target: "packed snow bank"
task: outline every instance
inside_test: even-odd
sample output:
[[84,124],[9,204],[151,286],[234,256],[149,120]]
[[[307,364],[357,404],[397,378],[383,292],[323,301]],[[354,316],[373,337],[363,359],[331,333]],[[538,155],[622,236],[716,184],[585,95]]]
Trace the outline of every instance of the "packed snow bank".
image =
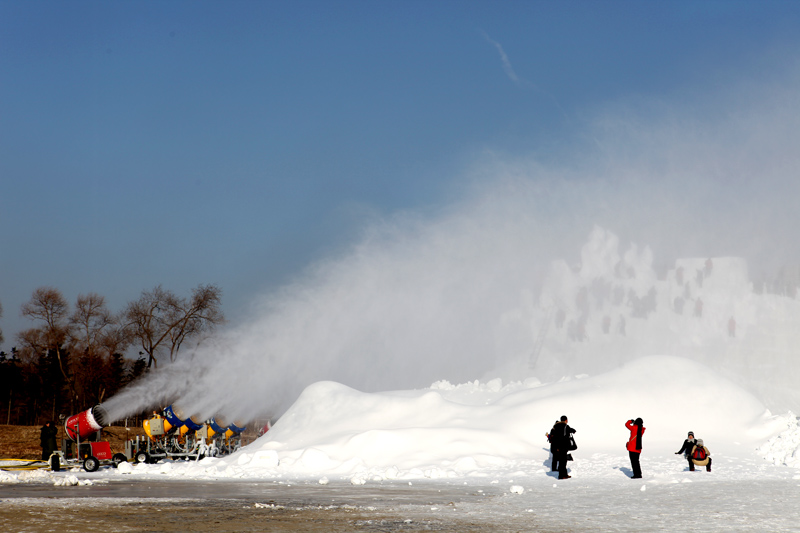
[[629,418],[642,417],[646,425],[645,447],[649,452],[665,454],[677,449],[690,429],[716,452],[752,450],[786,427],[786,421],[772,416],[754,396],[699,363],[678,357],[655,356],[638,359],[616,370],[597,376],[542,385],[534,380],[525,383],[449,386],[440,382],[431,389],[367,394],[330,381],[309,385],[294,404],[266,435],[232,456],[179,467],[185,472],[224,477],[318,476],[323,475],[357,476],[361,474],[386,478],[443,477],[473,476],[544,463],[548,455],[545,434],[560,415],[566,415],[575,429],[581,455],[620,454],[629,434],[623,425]]
[[[42,469],[35,470],[25,470],[17,472],[0,470],[0,484],[13,484],[22,483],[39,484],[43,483],[63,487],[93,485],[95,481],[87,479],[79,479],[75,474],[69,473],[57,473]],[[4,467],[4,464],[0,464],[0,467]]]
[[772,438],[766,443],[759,448],[759,452],[768,460],[772,462],[776,465],[783,465],[800,468],[800,426],[798,423],[798,418],[793,413],[789,412],[785,417],[786,429],[778,435]]

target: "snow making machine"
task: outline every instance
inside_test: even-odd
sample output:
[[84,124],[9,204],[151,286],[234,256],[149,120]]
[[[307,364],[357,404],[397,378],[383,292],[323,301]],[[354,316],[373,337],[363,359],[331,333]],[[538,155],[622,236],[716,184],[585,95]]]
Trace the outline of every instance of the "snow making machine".
[[109,464],[114,467],[128,460],[127,456],[121,453],[112,454],[109,442],[99,440],[102,428],[109,424],[107,413],[103,407],[98,405],[80,413],[67,418],[64,425],[66,437],[62,439],[61,449],[53,453],[49,459],[51,470],[56,471],[60,470],[62,465],[73,466],[81,465],[87,472],[93,472],[99,469],[101,464]]
[[162,459],[173,459],[198,460],[204,457],[213,457],[227,455],[241,448],[241,434],[245,429],[244,424],[220,422],[220,418],[201,421],[195,416],[186,416],[184,410],[177,406],[170,405],[143,422],[143,426],[146,436],[139,436],[126,442],[125,455],[132,458],[138,463],[154,463]]

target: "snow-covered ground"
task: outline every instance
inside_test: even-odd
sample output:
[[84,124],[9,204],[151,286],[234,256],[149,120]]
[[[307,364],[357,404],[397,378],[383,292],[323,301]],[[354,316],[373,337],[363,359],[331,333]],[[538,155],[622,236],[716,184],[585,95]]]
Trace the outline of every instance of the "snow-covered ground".
[[[0,472],[0,483],[48,483],[63,487],[128,480],[237,480],[266,481],[305,492],[303,500],[329,504],[312,508],[336,514],[341,506],[330,506],[327,491],[338,498],[344,484],[352,491],[376,494],[387,487],[438,488],[457,501],[460,494],[486,494],[486,500],[426,505],[397,504],[365,507],[377,517],[399,516],[404,525],[432,522],[457,529],[462,521],[500,531],[535,529],[561,531],[652,531],[675,528],[687,531],[787,531],[800,529],[797,502],[800,497],[800,432],[795,415],[771,415],[753,395],[698,363],[680,357],[644,357],[606,374],[543,384],[536,380],[503,384],[500,379],[456,385],[440,381],[423,390],[365,394],[332,381],[310,385],[267,434],[231,456],[193,461],[163,461],[154,465],[122,463],[119,468],[103,468],[98,472]],[[578,448],[570,465],[571,479],[558,481],[551,472],[545,431],[564,413],[577,430]],[[633,417],[643,417],[646,428],[642,458],[643,480],[632,480],[625,445],[628,434],[623,422]],[[704,440],[713,457],[712,473],[700,468],[690,473],[682,456],[675,455],[689,429]],[[52,499],[5,500],[6,509],[43,512],[54,505]]]
[[[443,490],[487,493],[486,503],[469,502],[450,506],[402,506],[391,509],[412,521],[425,516],[449,521],[467,519],[489,523],[573,530],[637,531],[679,527],[688,531],[789,530],[800,528],[795,504],[800,493],[800,432],[795,415],[771,415],[757,398],[703,365],[684,358],[660,356],[639,359],[601,375],[543,384],[537,381],[503,383],[499,380],[455,385],[440,381],[425,390],[363,393],[330,381],[312,384],[267,434],[229,457],[190,461],[165,461],[152,465],[123,463],[118,469],[104,468],[97,473],[61,472],[0,473],[0,481],[7,483],[51,483],[63,486],[130,480],[248,480],[307,486],[319,498],[323,491],[347,485],[358,491],[375,491],[387,486],[440,486]],[[568,415],[579,446],[570,465],[571,479],[560,481],[551,474],[546,433],[561,414]],[[625,444],[628,434],[624,421],[641,416],[647,429],[642,457],[644,479],[632,481]],[[682,456],[675,455],[689,429],[704,440],[713,457],[712,473],[700,468],[690,473]]]
[[[579,445],[569,469],[574,477],[614,483],[626,481],[630,472],[625,445],[628,435],[624,422],[642,416],[646,429],[642,459],[646,483],[682,483],[688,475],[683,457],[675,455],[689,429],[705,441],[715,462],[712,474],[690,474],[691,480],[800,479],[800,427],[794,414],[773,415],[752,395],[698,363],[677,357],[657,356],[639,359],[609,373],[546,384],[534,380],[504,384],[499,380],[454,385],[440,381],[425,390],[363,393],[333,382],[313,383],[267,434],[230,456],[192,461],[163,461],[155,465],[123,464],[116,470],[105,470],[107,476],[149,476],[206,479],[315,480],[322,484],[345,480],[357,486],[371,481],[462,480],[483,484],[514,476],[530,486],[550,484],[550,455],[545,434],[560,415],[567,414]],[[0,481],[43,480],[45,472],[19,474],[0,473]]]

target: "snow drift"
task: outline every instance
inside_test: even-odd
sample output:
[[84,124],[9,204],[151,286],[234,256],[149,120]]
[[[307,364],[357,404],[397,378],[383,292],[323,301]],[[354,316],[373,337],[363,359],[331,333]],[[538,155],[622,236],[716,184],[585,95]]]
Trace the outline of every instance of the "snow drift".
[[556,419],[565,413],[578,431],[579,455],[606,454],[622,456],[628,433],[623,424],[630,418],[643,417],[647,429],[645,444],[648,453],[665,455],[677,448],[690,429],[717,452],[750,451],[784,427],[784,422],[772,416],[755,397],[703,365],[684,358],[657,356],[642,358],[603,375],[544,385],[532,382],[451,385],[441,382],[426,390],[364,393],[334,382],[319,382],[307,387],[295,403],[266,435],[232,456],[201,461],[195,465],[173,466],[193,475],[230,477],[325,476],[396,478],[478,476],[511,469],[536,472],[549,456],[545,435]]

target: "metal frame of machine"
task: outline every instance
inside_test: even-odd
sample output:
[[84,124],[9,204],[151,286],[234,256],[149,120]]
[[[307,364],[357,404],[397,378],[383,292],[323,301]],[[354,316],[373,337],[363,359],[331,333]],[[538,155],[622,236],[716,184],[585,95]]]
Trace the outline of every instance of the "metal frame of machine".
[[221,425],[213,419],[200,423],[189,417],[185,417],[179,409],[168,406],[160,414],[154,413],[153,417],[143,422],[143,427],[147,436],[138,436],[125,442],[125,456],[133,458],[136,463],[154,463],[161,459],[173,459],[198,460],[203,458],[227,455],[241,448],[241,433],[246,429],[235,424]]
[[231,454],[241,447],[241,434],[245,429],[244,424],[231,424],[221,423],[213,418],[203,422],[197,422],[191,417],[185,417],[179,408],[170,406],[142,423],[147,437],[140,436],[126,441],[124,453],[112,454],[109,443],[104,441],[92,441],[91,436],[100,432],[110,422],[107,412],[99,405],[67,418],[64,425],[66,436],[62,441],[61,450],[54,452],[49,459],[51,470],[59,471],[62,465],[81,466],[88,472],[95,472],[103,463],[116,468],[120,463],[132,460],[137,463],[154,463],[161,459],[177,459],[194,460]]
[[[53,453],[49,458],[50,468],[54,471],[59,471],[62,465],[71,466],[81,466],[88,472],[97,471],[102,464],[112,465],[115,469],[119,464],[128,460],[127,455],[120,453],[112,454],[109,443],[105,441],[94,441],[88,440],[89,436],[100,432],[106,423],[107,415],[104,409],[98,405],[81,413],[67,418],[64,425],[66,437],[62,439],[61,449]],[[82,442],[81,437],[87,440]]]

